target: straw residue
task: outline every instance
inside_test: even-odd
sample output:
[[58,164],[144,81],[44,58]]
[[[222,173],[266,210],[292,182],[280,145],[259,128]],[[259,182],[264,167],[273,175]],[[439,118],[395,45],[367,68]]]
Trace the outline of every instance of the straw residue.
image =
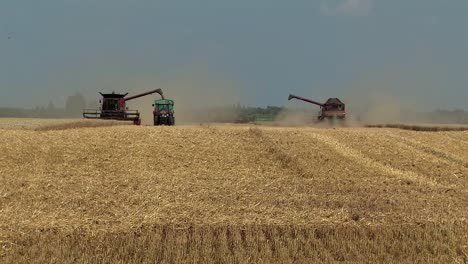
[[[409,262],[431,259],[442,262],[458,259],[466,252],[463,234],[466,230],[466,214],[467,194],[462,188],[467,180],[462,171],[448,180],[439,179],[438,170],[430,172],[419,166],[409,168],[399,160],[406,160],[412,147],[399,154],[400,148],[375,139],[380,137],[397,143],[385,133],[397,133],[390,129],[253,128],[246,126],[203,126],[154,127],[132,126],[89,127],[41,131],[0,129],[0,257],[7,262],[47,262],[52,255],[58,262],[183,262],[194,259],[204,262],[319,262],[380,260]],[[441,170],[452,171],[461,165],[451,162],[440,162],[439,156],[422,153],[429,158],[420,161],[427,166],[441,166]],[[387,156],[380,156],[371,152],[381,146],[387,148]],[[392,157],[391,164],[384,165],[383,157]],[[367,136],[370,140],[354,144],[362,136]],[[461,138],[466,138],[465,132],[446,132],[456,134]],[[452,142],[446,146],[445,152],[454,147]],[[395,243],[403,237],[406,243]]]

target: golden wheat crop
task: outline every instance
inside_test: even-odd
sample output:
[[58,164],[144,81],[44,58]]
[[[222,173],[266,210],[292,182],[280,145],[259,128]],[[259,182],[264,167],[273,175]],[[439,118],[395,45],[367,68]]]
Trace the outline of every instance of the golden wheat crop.
[[132,123],[110,120],[105,120],[75,119],[49,119],[27,118],[0,118],[0,129],[19,130],[60,130],[77,128],[88,127],[112,126],[119,125],[127,125]]
[[0,262],[73,263],[169,263],[192,262],[215,263],[257,263],[364,262],[467,262],[468,151],[468,131],[444,132],[421,132],[382,128],[340,128],[336,129],[201,125],[172,127],[116,126],[32,131],[17,129],[0,129]]

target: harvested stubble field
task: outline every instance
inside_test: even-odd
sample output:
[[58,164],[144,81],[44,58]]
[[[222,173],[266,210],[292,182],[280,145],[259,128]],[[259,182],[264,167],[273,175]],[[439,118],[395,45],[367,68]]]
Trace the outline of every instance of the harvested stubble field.
[[0,118],[0,129],[19,130],[34,130],[38,131],[55,130],[60,130],[80,128],[87,127],[98,127],[124,125],[128,125],[128,122],[123,122],[111,120],[107,120],[75,119],[48,119],[26,118]]
[[384,128],[343,128],[333,129],[203,125],[199,126],[153,127],[123,126],[33,131],[0,128],[0,263],[170,263],[191,262],[214,263],[309,263],[313,262],[462,263],[467,262],[468,152],[468,131],[421,132]]
[[365,126],[374,128],[378,127],[383,128],[397,128],[406,130],[421,131],[464,131],[468,130],[468,125],[464,125],[456,124],[458,125],[436,124],[370,124]]

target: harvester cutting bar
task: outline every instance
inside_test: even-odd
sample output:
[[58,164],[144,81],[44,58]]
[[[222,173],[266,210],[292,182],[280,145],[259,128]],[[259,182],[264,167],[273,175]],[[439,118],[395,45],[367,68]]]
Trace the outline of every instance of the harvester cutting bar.
[[318,105],[323,107],[325,105],[322,103],[318,102],[302,97],[290,94],[288,98],[288,100],[295,99],[301,100],[306,102]]
[[100,110],[90,109],[86,109],[84,110],[83,111],[83,116],[84,118],[95,119],[100,118],[101,111]]
[[111,119],[115,120],[132,121],[139,120],[140,116],[140,113],[136,110],[128,110],[124,112],[118,111],[105,111],[90,109],[85,109],[83,113],[83,117],[89,119]]

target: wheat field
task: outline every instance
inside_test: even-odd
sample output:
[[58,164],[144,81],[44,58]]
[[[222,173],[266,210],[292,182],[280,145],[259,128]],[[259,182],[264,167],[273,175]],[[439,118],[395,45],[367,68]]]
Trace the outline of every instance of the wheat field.
[[30,129],[7,124],[13,120],[0,120],[0,262],[5,263],[311,263],[316,262],[415,263],[466,263],[468,259],[468,228],[467,224],[468,192],[468,131],[423,132],[386,128],[346,128],[276,127],[245,125],[201,125],[168,127],[97,125],[54,125],[52,130],[49,124]]
[[74,129],[76,128],[91,127],[114,126],[129,125],[132,123],[112,120],[87,119],[77,118],[61,119],[57,119],[21,118],[0,118],[0,129],[17,130],[33,130],[37,131],[56,130]]

